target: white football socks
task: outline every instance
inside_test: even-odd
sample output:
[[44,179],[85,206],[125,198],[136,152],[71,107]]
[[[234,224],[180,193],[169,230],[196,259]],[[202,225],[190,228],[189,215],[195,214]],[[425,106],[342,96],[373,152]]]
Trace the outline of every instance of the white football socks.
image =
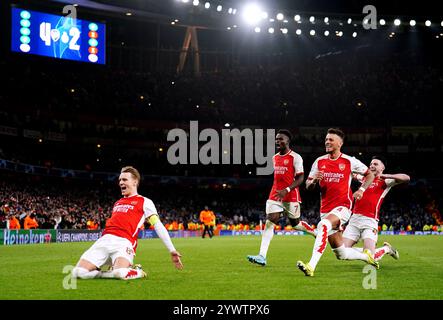
[[309,262],[309,265],[314,269],[315,269],[327,245],[328,239],[328,234],[331,229],[332,229],[332,225],[330,221],[326,219],[324,219],[319,222],[317,229],[318,233],[317,233],[313,249],[312,256]]
[[262,235],[262,239],[260,248],[260,252],[259,254],[266,258],[267,252],[271,241],[274,235],[274,230],[275,224],[267,219],[265,226],[265,228]]
[[300,221],[299,224],[294,227],[294,229],[305,232],[315,237],[316,237],[317,233],[317,230],[313,228],[307,223],[304,221]]

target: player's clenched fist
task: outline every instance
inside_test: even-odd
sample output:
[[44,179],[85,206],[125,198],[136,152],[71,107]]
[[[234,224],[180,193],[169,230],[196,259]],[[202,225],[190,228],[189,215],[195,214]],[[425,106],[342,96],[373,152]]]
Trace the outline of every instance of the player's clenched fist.
[[183,265],[180,258],[181,256],[181,255],[179,252],[175,251],[172,252],[171,253],[171,257],[172,261],[176,268],[180,270],[183,269]]
[[314,176],[314,182],[316,182],[316,183],[322,180],[324,176],[324,175],[323,171],[318,171]]

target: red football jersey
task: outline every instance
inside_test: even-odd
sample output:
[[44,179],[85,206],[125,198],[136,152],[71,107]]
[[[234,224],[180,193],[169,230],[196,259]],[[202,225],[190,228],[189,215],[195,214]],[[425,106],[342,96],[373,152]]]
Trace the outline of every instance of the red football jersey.
[[[269,195],[269,200],[279,201],[276,196],[276,190],[282,190],[290,186],[296,176],[304,173],[302,156],[291,150],[284,155],[277,154],[273,156],[274,178],[273,186]],[[283,202],[301,202],[301,199],[298,186],[292,190],[284,197]]]
[[[386,195],[394,185],[396,185],[395,179],[380,179],[378,176],[373,182],[366,190],[363,194],[363,196],[360,200],[355,202],[353,213],[358,214],[378,220],[379,220],[379,211],[383,201]],[[360,176],[359,181],[364,181]]]
[[133,195],[135,196],[121,198],[114,205],[111,218],[107,222],[103,234],[110,234],[128,239],[131,243],[135,251],[137,246],[138,232],[144,223],[145,219],[154,214],[158,214],[154,204],[150,199],[139,195]]
[[312,180],[317,172],[323,171],[324,176],[319,184],[321,191],[321,203],[320,214],[331,212],[335,207],[343,206],[350,209],[352,205],[352,192],[351,187],[352,173],[355,173],[365,175],[369,168],[356,158],[341,153],[337,159],[330,159],[329,155],[325,155],[317,158],[313,164],[308,180]]

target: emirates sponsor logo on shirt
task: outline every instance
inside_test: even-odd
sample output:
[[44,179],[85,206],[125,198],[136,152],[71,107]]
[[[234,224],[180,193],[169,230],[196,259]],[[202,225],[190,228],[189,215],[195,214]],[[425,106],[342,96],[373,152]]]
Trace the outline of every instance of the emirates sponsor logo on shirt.
[[345,178],[343,173],[325,172],[327,173],[324,173],[324,181],[327,182],[332,182],[339,183],[341,179]]
[[113,208],[113,212],[123,212],[125,213],[129,211],[129,210],[133,210],[134,208],[134,206],[132,205],[125,204],[123,205],[117,205]]
[[283,166],[276,166],[274,169],[275,174],[285,174],[288,170],[288,168]]

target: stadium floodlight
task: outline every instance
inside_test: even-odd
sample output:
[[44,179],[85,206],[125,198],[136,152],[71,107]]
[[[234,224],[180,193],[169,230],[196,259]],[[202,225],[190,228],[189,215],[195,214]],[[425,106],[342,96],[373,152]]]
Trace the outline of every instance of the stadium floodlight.
[[401,23],[400,18],[399,20],[398,18],[394,20],[394,24],[395,26],[399,26]]
[[431,21],[430,20],[426,20],[425,25],[428,27],[432,26],[431,25]]
[[268,13],[266,11],[262,11],[264,12],[261,12],[261,18],[263,19],[267,19],[268,17]]
[[183,3],[188,3],[190,1],[188,0],[182,0]]
[[237,10],[235,7],[232,12],[233,15],[235,15],[237,11]]
[[286,20],[283,20],[283,23],[288,23],[288,20],[284,19]]
[[313,16],[312,15],[309,19],[310,22],[313,23],[315,22],[315,17]]
[[443,28],[443,21],[441,21],[441,25]]
[[329,18],[327,17],[324,18],[324,23],[327,24],[329,23]]
[[329,31],[327,30],[325,30],[324,33],[325,36],[329,36]]
[[310,35],[313,36],[315,35],[315,30],[310,30]]
[[301,19],[300,14],[299,16],[298,14],[294,16],[294,21],[299,22]]
[[283,34],[287,34],[288,33],[288,29],[286,28],[282,28],[280,29]]
[[208,9],[210,8],[210,3],[208,2],[205,3],[205,8]]
[[262,10],[261,9],[257,4],[247,4],[243,9],[243,18],[246,22],[247,23],[251,25],[257,24],[261,19]]
[[255,27],[254,31],[257,33],[260,33],[261,29],[260,27]]
[[231,8],[228,9],[228,14],[232,14],[233,9]]
[[273,34],[275,30],[273,29],[275,28],[270,27],[268,30],[269,33],[272,34]]
[[380,25],[385,25],[386,23],[387,22],[383,19],[380,19],[379,22]]
[[414,20],[410,20],[410,26],[415,26],[416,25],[416,21]]
[[231,30],[231,27],[227,27],[227,30]]
[[284,17],[283,13],[278,13],[276,16],[277,20],[281,21],[282,19],[283,21]]
[[348,18],[347,23],[350,24],[352,23],[352,19],[350,18]]
[[193,4],[194,6],[198,6],[199,4],[199,0],[193,0]]
[[296,32],[297,35],[301,35],[302,31],[301,29],[297,29]]
[[352,37],[355,37],[353,38],[357,37],[357,32],[353,32]]
[[336,31],[336,35],[339,37],[342,37],[343,36],[343,32],[341,31],[337,32]]
[[218,5],[216,9],[219,13],[220,12],[222,11],[222,5]]
[[225,123],[224,126],[226,127],[230,127],[230,123]]

